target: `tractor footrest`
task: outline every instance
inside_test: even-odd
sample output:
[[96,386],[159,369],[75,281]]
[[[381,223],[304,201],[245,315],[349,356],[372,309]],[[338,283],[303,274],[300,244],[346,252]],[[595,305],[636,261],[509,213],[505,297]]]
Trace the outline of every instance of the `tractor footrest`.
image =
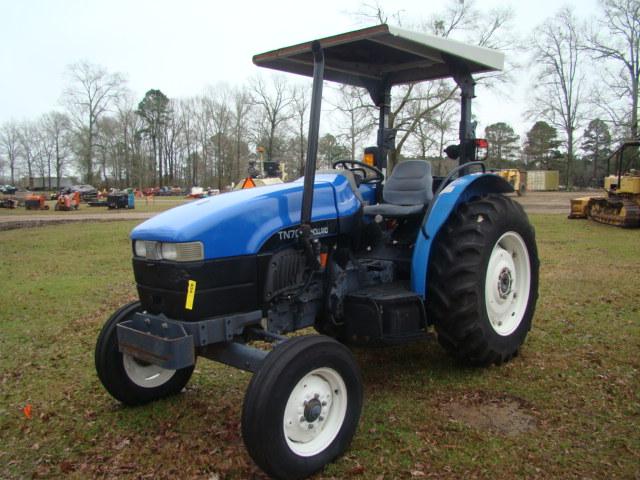
[[187,333],[181,323],[164,318],[154,322],[158,317],[148,317],[143,314],[136,314],[132,319],[118,324],[117,329],[119,351],[128,354],[140,360],[155,364],[166,369],[178,369],[190,366],[195,363],[195,348],[193,336]]
[[352,293],[345,298],[344,305],[346,334],[350,342],[368,344],[397,344],[417,340],[425,337],[426,317],[422,300],[416,293],[411,291],[400,283],[389,283],[365,288]]

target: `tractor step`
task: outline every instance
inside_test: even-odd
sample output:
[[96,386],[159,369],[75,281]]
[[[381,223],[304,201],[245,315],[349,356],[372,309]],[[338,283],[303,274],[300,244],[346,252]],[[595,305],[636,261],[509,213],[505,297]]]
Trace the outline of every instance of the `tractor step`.
[[418,340],[425,337],[426,317],[423,302],[419,295],[412,291],[404,283],[396,282],[367,287],[349,294],[344,300],[344,314],[347,339],[350,343],[361,344],[400,344]]

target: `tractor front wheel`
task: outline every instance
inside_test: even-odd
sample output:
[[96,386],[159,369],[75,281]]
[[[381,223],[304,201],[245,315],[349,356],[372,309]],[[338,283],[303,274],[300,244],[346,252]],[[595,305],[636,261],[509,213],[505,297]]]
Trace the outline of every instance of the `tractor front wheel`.
[[460,359],[475,365],[501,364],[517,354],[531,327],[538,293],[538,276],[539,264],[534,230],[521,206],[511,199],[500,195],[490,195],[460,205],[441,230],[436,240],[428,275],[428,318],[432,319],[441,345]]
[[358,367],[350,351],[338,342],[325,336],[313,336],[295,337],[276,347],[269,354],[259,372],[255,374],[246,392],[242,415],[242,435],[249,454],[260,468],[273,477],[283,479],[296,479],[305,478],[318,471],[345,451],[354,435],[358,423],[362,405],[362,383]]
[[96,343],[95,356],[95,364],[98,377],[108,392],[116,399],[128,405],[139,405],[179,393],[189,381],[193,371],[193,366],[177,370],[166,369],[140,360],[130,355],[121,353],[118,348],[116,326],[120,323],[128,319],[135,313],[141,311],[141,303],[137,301],[125,305],[115,312],[104,325]]

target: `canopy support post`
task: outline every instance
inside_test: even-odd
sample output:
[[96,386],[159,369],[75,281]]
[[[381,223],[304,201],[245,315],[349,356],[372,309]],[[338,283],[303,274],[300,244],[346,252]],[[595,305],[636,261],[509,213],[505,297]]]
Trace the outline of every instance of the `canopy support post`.
[[319,267],[318,256],[319,244],[318,240],[312,238],[311,224],[315,177],[319,132],[323,86],[324,68],[325,63],[323,50],[319,42],[315,40],[312,44],[312,50],[314,62],[312,94],[310,113],[307,154],[304,172],[304,183],[302,196],[301,219],[299,230],[299,237],[306,255],[308,264],[314,271]]
[[370,83],[366,87],[373,102],[379,110],[377,141],[377,151],[375,157],[375,167],[382,169],[387,168],[387,159],[388,151],[395,148],[395,136],[396,130],[389,128],[389,119],[391,107],[391,86],[388,81],[384,80],[376,83]]
[[302,198],[301,219],[301,227],[306,225],[310,228],[312,213],[313,194],[314,186],[318,143],[323,86],[324,66],[324,54],[320,44],[317,40],[312,43],[312,50],[314,62],[312,94],[310,113],[307,154],[304,172],[304,186]]
[[461,92],[461,116],[459,128],[460,152],[459,161],[459,165],[470,162],[475,161],[475,134],[476,122],[472,122],[472,100],[475,96],[475,81],[469,72],[461,72],[455,74],[453,77]]

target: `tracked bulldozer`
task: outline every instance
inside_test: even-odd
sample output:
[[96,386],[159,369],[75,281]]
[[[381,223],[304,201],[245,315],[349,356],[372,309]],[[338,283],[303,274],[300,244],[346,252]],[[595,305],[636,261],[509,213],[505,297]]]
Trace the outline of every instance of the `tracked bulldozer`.
[[570,219],[581,218],[588,218],[598,222],[626,228],[640,228],[640,163],[638,151],[640,141],[624,142],[607,160],[608,165],[611,159],[616,159],[616,170],[614,174],[608,174],[604,179],[604,188],[606,195],[571,199],[571,208]]

